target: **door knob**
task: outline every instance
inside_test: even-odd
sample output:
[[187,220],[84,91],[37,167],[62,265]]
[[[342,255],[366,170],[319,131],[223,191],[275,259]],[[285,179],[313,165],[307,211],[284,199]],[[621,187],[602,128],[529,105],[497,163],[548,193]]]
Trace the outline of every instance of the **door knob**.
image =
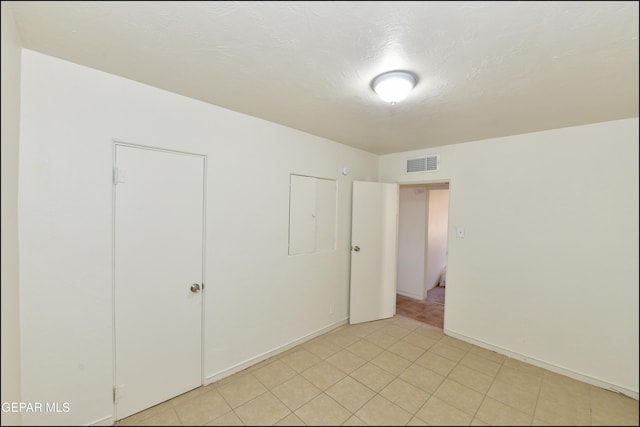
[[190,288],[191,292],[196,293],[200,291],[200,285],[197,283],[193,283]]
[[356,252],[359,252],[360,250],[359,246],[355,245],[357,246],[354,246],[353,250]]

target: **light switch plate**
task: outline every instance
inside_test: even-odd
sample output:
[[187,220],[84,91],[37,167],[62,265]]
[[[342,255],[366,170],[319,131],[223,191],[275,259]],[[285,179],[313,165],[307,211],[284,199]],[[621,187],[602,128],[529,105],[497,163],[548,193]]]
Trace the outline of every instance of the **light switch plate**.
[[465,236],[465,228],[463,227],[457,227],[456,230],[456,236],[459,238],[464,238]]

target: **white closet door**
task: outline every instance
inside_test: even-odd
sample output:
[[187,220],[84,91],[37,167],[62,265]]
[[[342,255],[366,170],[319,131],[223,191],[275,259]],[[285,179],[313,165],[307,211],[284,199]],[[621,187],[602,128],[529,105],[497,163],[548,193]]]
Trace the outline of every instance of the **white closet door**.
[[149,149],[116,144],[115,155],[117,182],[115,189],[115,286],[114,293],[115,327],[116,419],[121,419],[201,385],[202,381],[202,315],[204,184],[205,157],[194,155]]

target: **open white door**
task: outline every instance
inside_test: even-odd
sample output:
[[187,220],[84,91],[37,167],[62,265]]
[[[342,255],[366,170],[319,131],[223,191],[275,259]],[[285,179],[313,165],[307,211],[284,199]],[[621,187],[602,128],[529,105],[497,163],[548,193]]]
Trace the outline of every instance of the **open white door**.
[[121,145],[115,145],[115,241],[114,254],[115,264],[114,303],[115,325],[115,392],[116,420],[123,418],[202,385],[202,298],[203,262],[204,156],[195,155]]
[[396,308],[397,260],[398,188],[398,184],[354,181],[352,203],[352,241],[350,295],[350,324],[354,324],[387,318],[394,316]]

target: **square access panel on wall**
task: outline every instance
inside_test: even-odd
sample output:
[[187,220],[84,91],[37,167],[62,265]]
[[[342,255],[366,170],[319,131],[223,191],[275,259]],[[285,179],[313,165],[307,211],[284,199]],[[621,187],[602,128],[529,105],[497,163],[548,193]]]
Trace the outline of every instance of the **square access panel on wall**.
[[440,164],[440,154],[431,155],[409,158],[406,162],[406,173],[430,172],[439,170]]

